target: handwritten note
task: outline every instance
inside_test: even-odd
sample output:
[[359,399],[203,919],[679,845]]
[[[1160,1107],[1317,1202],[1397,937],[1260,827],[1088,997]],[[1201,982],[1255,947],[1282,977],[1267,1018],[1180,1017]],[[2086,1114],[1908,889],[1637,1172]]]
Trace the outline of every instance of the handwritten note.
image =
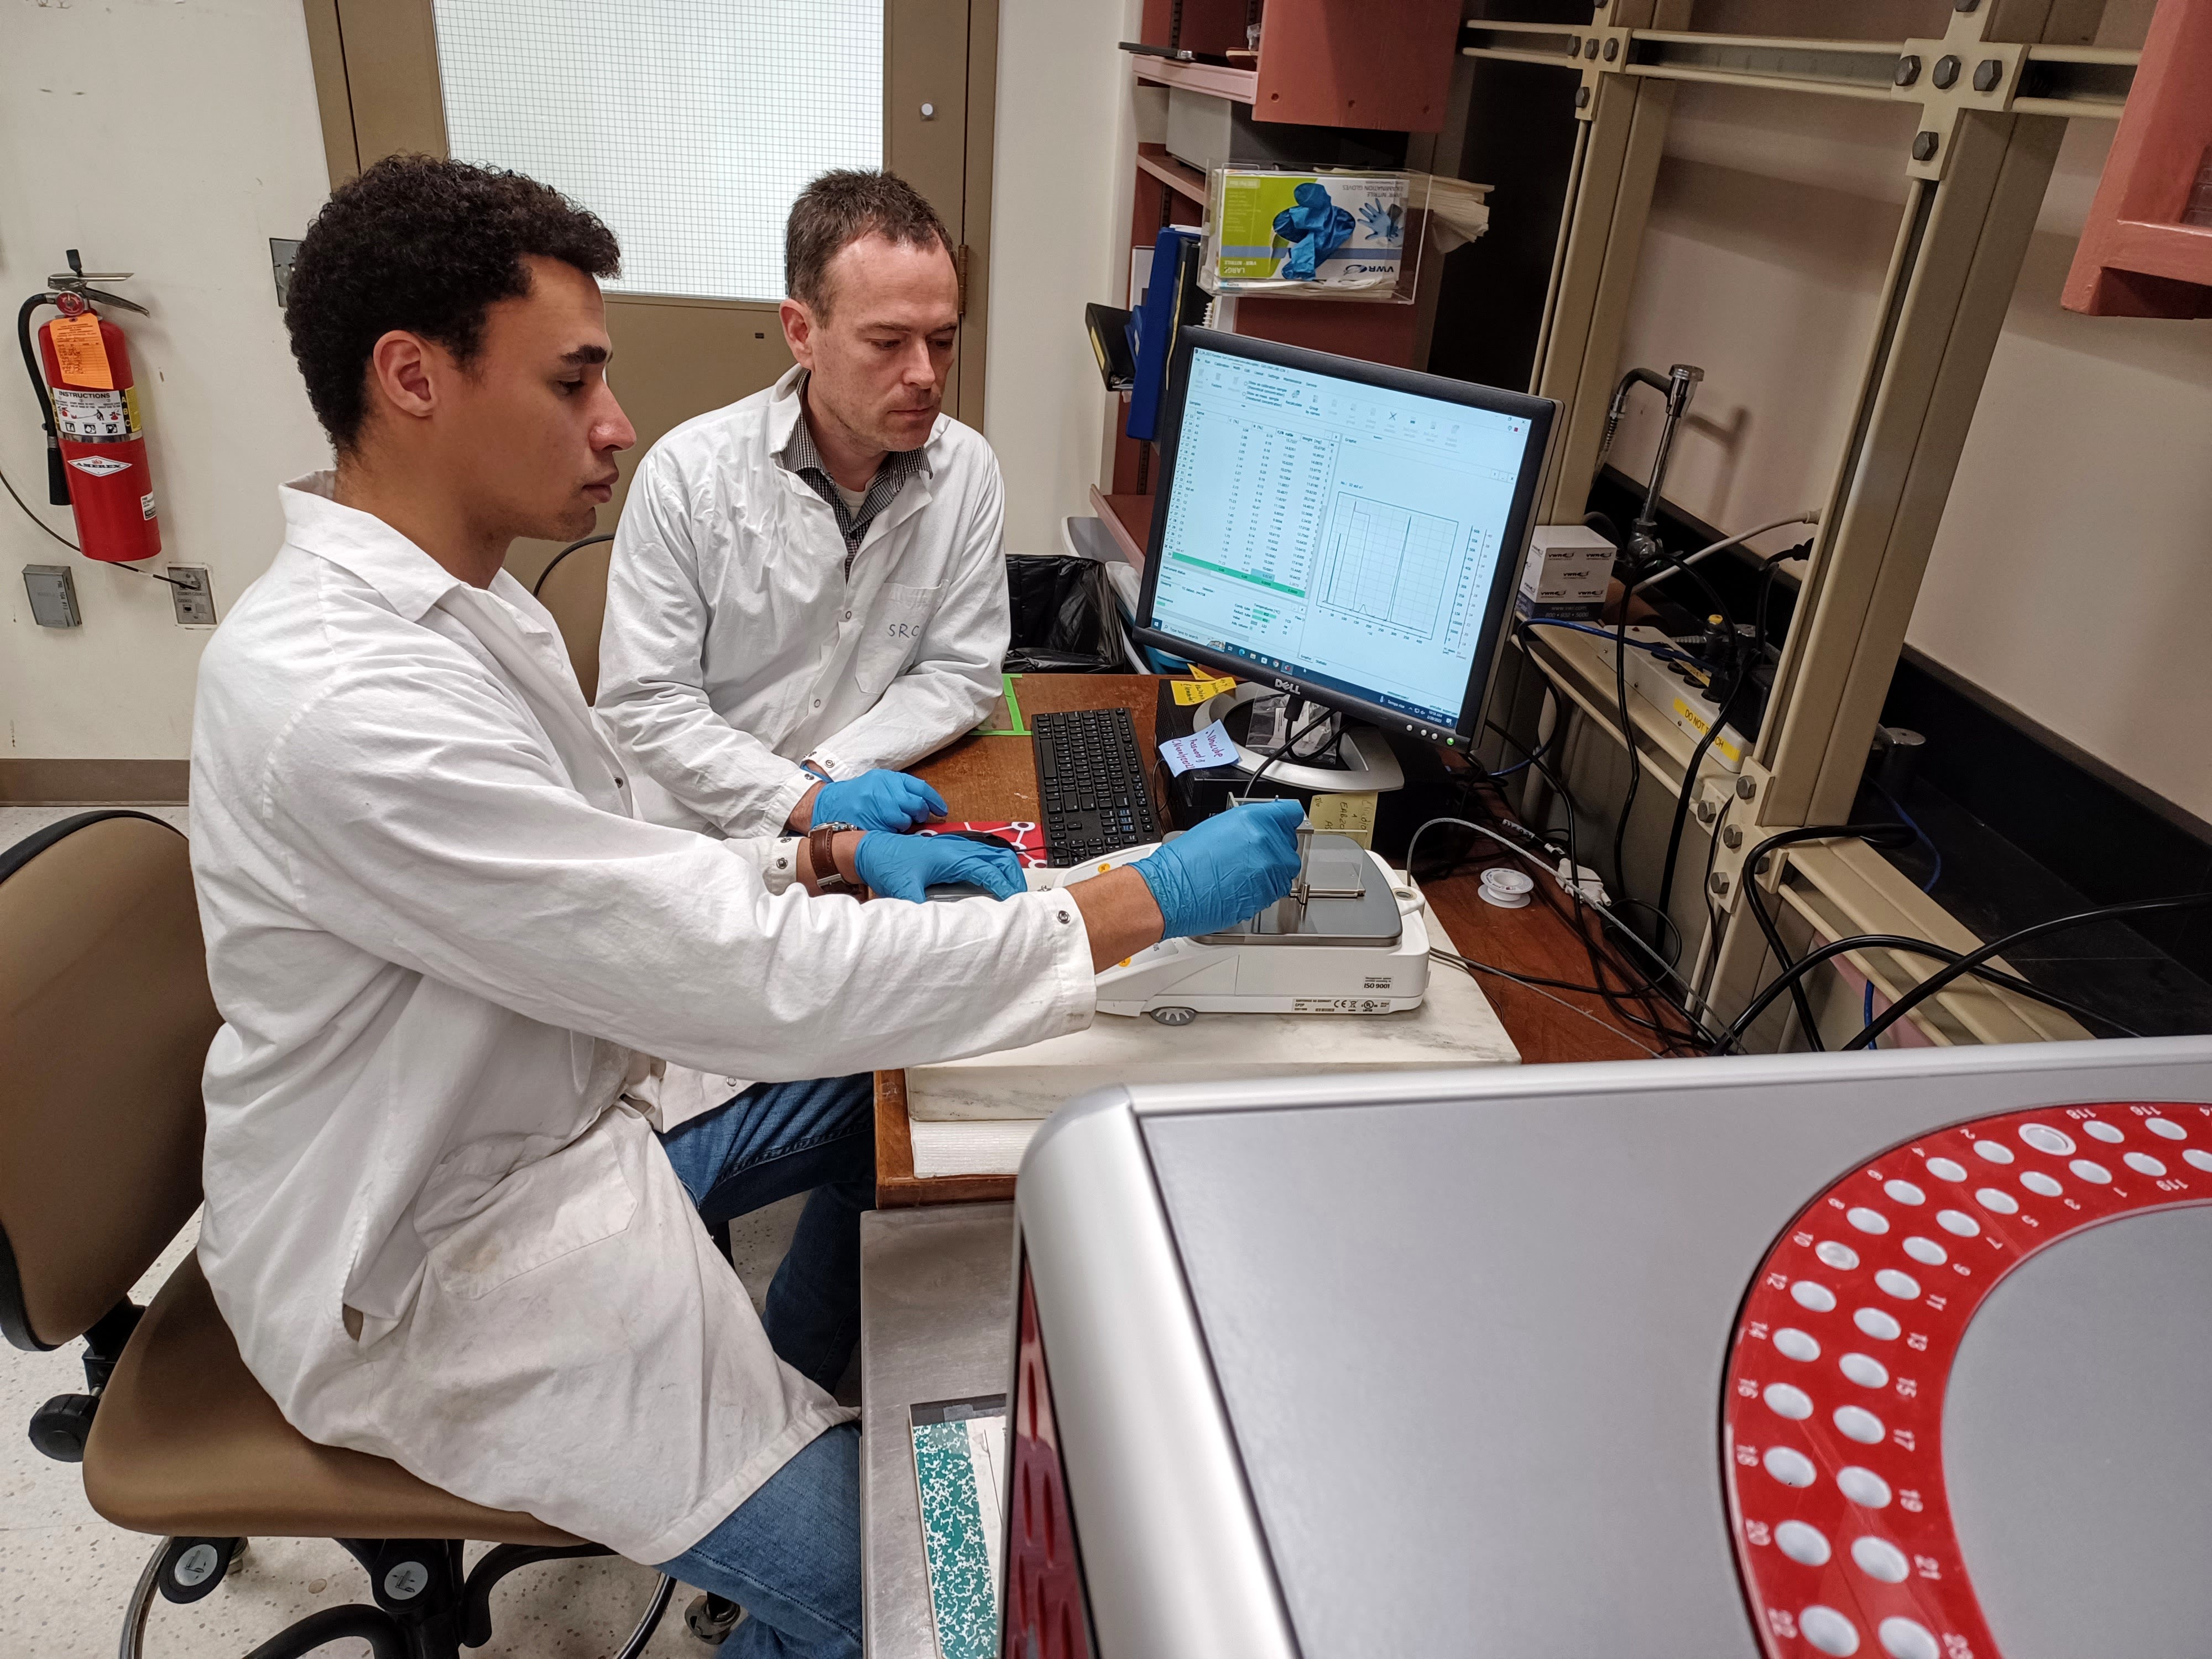
[[1236,682],[1231,678],[1200,678],[1172,682],[1171,688],[1175,702],[1181,706],[1195,706],[1222,692],[1234,689]]
[[1218,721],[1190,735],[1160,744],[1158,752],[1174,775],[1179,775],[1188,770],[1233,764],[1238,760],[1237,749],[1227,735],[1223,722]]

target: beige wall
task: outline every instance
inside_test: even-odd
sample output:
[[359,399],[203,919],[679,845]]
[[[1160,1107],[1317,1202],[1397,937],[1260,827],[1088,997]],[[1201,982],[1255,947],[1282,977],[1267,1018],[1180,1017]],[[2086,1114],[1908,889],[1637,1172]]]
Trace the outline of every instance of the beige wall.
[[1083,324],[1085,302],[1120,303],[1128,279],[1125,228],[1129,220],[1133,155],[1129,66],[1115,43],[1138,35],[1139,1],[1001,0],[985,432],[998,454],[1006,483],[1006,547],[1013,553],[1060,552],[1064,517],[1089,512],[1088,489],[1098,475],[1108,406]]
[[[136,271],[125,291],[153,311],[149,319],[124,315],[150,435],[149,460],[161,506],[164,550],[159,561],[208,565],[221,613],[273,556],[281,529],[274,483],[328,462],[287,348],[269,268],[269,237],[296,237],[327,192],[322,145],[299,0],[228,0],[221,8],[202,4],[9,5],[0,22],[0,289],[11,310],[77,246],[91,268]],[[179,758],[188,753],[193,675],[207,633],[179,627],[164,585],[84,559],[49,540],[0,497],[0,757]],[[35,406],[11,341],[0,374],[0,469],[49,523],[75,538],[69,510],[45,508],[45,458]],[[25,563],[70,563],[74,568],[84,626],[61,632],[32,623],[20,572]]]
[[[2212,557],[2212,323],[2083,318],[2059,309],[2057,297],[2112,136],[2109,123],[2072,124],[1978,407],[1908,637],[1931,657],[2200,817],[2212,815],[2212,679],[2198,665],[2204,580]],[[1746,526],[1819,501],[1844,435],[1842,424],[1904,198],[1900,161],[1913,126],[1909,107],[1688,86],[1680,90],[1624,351],[1624,364],[1697,362],[1709,371],[1668,488],[1683,507],[1723,527]],[[1698,27],[1774,33],[1936,33],[1948,9],[1904,0],[1871,9],[1823,4],[1820,21],[1753,0],[1700,6]],[[1613,459],[1641,477],[1657,423],[1640,396]],[[2101,42],[2136,46],[2148,19],[2148,0],[2112,0]]]

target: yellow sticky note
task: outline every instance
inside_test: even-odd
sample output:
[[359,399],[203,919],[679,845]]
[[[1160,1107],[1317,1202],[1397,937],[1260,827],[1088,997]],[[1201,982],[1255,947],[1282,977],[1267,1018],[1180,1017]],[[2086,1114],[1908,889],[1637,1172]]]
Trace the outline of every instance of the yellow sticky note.
[[1175,702],[1181,706],[1195,706],[1220,693],[1232,690],[1236,683],[1232,678],[1198,678],[1173,682],[1172,687]]
[[1370,846],[1378,802],[1378,793],[1371,792],[1317,793],[1310,799],[1308,817],[1314,830],[1347,836],[1364,847]]
[[88,312],[74,317],[56,317],[49,325],[62,379],[76,387],[113,390],[114,383],[98,318]]

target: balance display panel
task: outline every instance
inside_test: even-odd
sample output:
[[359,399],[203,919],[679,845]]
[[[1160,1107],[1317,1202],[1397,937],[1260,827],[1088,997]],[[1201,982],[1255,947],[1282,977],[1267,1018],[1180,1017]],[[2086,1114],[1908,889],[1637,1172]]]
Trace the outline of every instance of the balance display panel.
[[1164,648],[1259,679],[1285,682],[1319,700],[1443,738],[1471,727],[1526,536],[1553,405],[1544,400],[1194,329],[1179,349],[1140,623]]

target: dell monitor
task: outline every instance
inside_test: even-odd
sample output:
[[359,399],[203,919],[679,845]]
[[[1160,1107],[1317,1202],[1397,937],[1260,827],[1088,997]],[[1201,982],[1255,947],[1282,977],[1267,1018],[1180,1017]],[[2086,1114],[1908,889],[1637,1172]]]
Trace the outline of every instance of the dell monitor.
[[1483,694],[1526,544],[1556,404],[1546,399],[1205,329],[1187,328],[1178,337],[1163,416],[1158,487],[1136,624],[1140,642],[1414,737],[1465,750],[1480,727]]

